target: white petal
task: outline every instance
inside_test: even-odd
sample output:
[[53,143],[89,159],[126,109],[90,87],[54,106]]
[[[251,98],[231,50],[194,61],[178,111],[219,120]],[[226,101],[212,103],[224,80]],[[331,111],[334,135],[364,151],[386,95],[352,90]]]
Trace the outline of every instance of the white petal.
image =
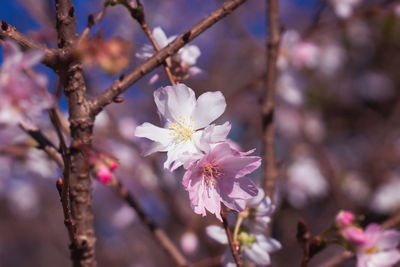
[[196,101],[194,91],[190,88],[183,84],[177,84],[179,85],[162,87],[158,89],[154,92],[154,97],[158,110],[165,118],[171,122],[180,120],[180,116],[186,119],[190,117],[196,105]]
[[161,47],[159,48],[163,48],[168,45],[168,39],[166,35],[163,30],[159,27],[155,27],[157,28],[154,28],[152,33],[154,38],[159,46]]
[[163,145],[168,145],[172,140],[172,138],[170,134],[171,131],[167,129],[156,126],[150,123],[145,122],[141,125],[137,126],[135,132],[135,136],[140,137],[144,137],[149,139],[160,143]]
[[244,248],[244,254],[247,259],[256,264],[261,265],[266,265],[270,264],[270,257],[267,251],[261,250],[263,249],[257,245],[259,244],[255,243],[250,247],[246,246]]
[[193,45],[188,45],[190,46],[186,46],[179,51],[183,62],[184,63],[190,66],[195,64],[197,60],[201,53],[199,48],[197,46]]
[[225,110],[226,106],[226,102],[223,94],[219,91],[215,92],[207,92],[203,94],[198,98],[196,106],[193,112],[193,118],[195,126],[195,129],[203,128],[207,126],[212,122],[222,115]]
[[228,241],[225,229],[219,226],[213,225],[211,225],[206,227],[206,233],[209,237],[222,244],[228,244]]

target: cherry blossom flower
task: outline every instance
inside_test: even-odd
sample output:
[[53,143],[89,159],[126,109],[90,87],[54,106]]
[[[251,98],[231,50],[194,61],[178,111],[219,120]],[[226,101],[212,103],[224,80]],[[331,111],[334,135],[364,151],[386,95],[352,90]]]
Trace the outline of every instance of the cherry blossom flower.
[[356,255],[357,253],[357,267],[371,267],[392,266],[400,260],[400,252],[397,248],[400,241],[400,232],[396,230],[382,230],[378,224],[370,224],[365,228],[366,242],[357,247]]
[[157,151],[167,152],[167,159],[164,164],[164,167],[172,171],[182,165],[188,160],[192,160],[192,155],[198,153],[202,150],[207,149],[208,144],[221,142],[225,140],[231,126],[228,122],[223,125],[209,125],[215,120],[225,111],[226,105],[225,99],[220,91],[203,93],[196,101],[194,91],[182,83],[174,86],[161,87],[154,92],[154,98],[159,112],[166,121],[164,129],[146,122],[136,127],[135,135],[138,137],[145,137],[155,142],[153,146],[145,153],[146,156]]
[[246,156],[234,150],[226,143],[221,143],[212,148],[199,160],[192,163],[184,175],[182,182],[188,192],[194,212],[206,216],[206,209],[222,221],[220,214],[221,202],[229,208],[240,212],[244,210],[246,202],[245,201],[257,195],[258,191],[257,187],[250,179],[244,176],[254,171],[261,163],[260,157],[252,156]]
[[[238,239],[240,243],[240,252],[243,259],[252,263],[260,265],[269,265],[271,262],[270,256],[269,254],[277,251],[281,249],[282,247],[279,241],[278,241],[273,238],[267,237],[262,234],[254,234],[243,231],[239,234]],[[228,240],[226,236],[225,230],[221,227],[215,225],[211,225],[206,228],[206,232],[209,237],[222,244],[226,245],[228,244]],[[222,265],[227,267],[236,266],[235,262],[229,247],[228,247],[222,257]]]
[[[199,68],[195,66],[198,58],[201,54],[200,49],[195,45],[186,45],[179,50],[172,58],[172,64],[171,69],[176,78],[182,80],[187,78],[190,76],[199,76],[203,74],[203,71]],[[175,36],[167,37],[164,31],[159,27],[153,29],[152,34],[155,40],[161,49],[165,47],[177,37]],[[145,45],[140,52],[136,54],[137,57],[145,59],[150,58],[155,52],[153,47],[149,45]],[[150,84],[155,83],[159,79],[159,75],[155,74],[150,80]]]
[[29,50],[23,53],[14,41],[2,41],[4,58],[3,64],[0,70],[0,123],[10,125],[14,125],[24,119],[31,119],[39,115],[43,109],[50,108],[53,104],[53,99],[45,88],[47,84],[47,80],[46,76],[31,71],[29,75],[27,73],[33,66],[40,62],[44,55],[44,52],[37,50]]
[[271,203],[271,199],[265,196],[264,190],[262,188],[258,188],[258,192],[257,196],[246,201],[246,208],[248,211],[248,217],[247,215],[248,220],[245,221],[245,225],[246,225],[250,228],[252,232],[259,233],[265,233],[268,225],[270,221],[270,215],[274,212],[276,207]]

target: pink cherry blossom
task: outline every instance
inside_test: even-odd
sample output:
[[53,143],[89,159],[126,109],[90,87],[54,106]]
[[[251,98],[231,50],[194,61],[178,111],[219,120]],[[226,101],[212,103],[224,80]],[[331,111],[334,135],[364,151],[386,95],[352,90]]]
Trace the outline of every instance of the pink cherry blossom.
[[400,260],[400,252],[397,248],[400,240],[400,232],[396,230],[382,230],[379,224],[370,224],[365,228],[366,241],[362,245],[358,246],[356,254],[357,254],[357,267],[387,267],[392,266]]
[[243,211],[247,200],[257,195],[258,189],[254,183],[248,178],[244,176],[250,173],[260,166],[261,162],[260,157],[254,156],[247,156],[234,150],[226,142],[213,146],[201,159],[192,163],[188,168],[183,178],[183,184],[188,192],[194,212],[205,216],[207,210],[221,220],[220,211],[221,207],[220,202],[224,203],[228,208],[238,211]]
[[354,221],[354,217],[355,217],[353,213],[349,211],[343,211],[343,210],[339,212],[336,217],[336,224],[340,227],[346,227],[352,225]]
[[141,125],[136,127],[135,135],[138,137],[145,137],[155,142],[153,145],[144,155],[148,155],[158,151],[167,152],[167,159],[164,164],[164,167],[172,171],[184,164],[188,160],[192,160],[192,155],[198,153],[202,150],[206,149],[209,144],[216,143],[224,141],[231,127],[229,123],[222,125],[217,125],[209,124],[222,115],[226,107],[225,99],[221,92],[207,92],[196,98],[193,90],[183,84],[177,84],[179,85],[162,87],[154,92],[154,98],[159,112],[166,121],[164,128],[159,127],[146,122]]
[[[2,42],[3,48],[4,60],[0,70],[0,123],[11,125],[16,124],[23,119],[31,119],[39,115],[43,109],[50,108],[53,104],[53,100],[49,93],[45,89],[47,85],[47,80],[46,76],[31,71],[33,66],[40,62],[44,55],[44,52],[37,50],[29,50],[23,53],[14,41],[6,41]],[[27,74],[26,70],[31,70],[30,75]]]

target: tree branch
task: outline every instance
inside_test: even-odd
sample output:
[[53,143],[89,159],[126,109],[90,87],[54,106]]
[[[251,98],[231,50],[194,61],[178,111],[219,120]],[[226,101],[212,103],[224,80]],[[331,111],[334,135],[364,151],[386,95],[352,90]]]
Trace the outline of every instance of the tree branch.
[[124,200],[135,210],[138,215],[140,219],[153,234],[159,243],[178,266],[188,266],[188,260],[183,256],[179,250],[173,243],[162,229],[157,226],[151,219],[150,217],[146,215],[134,198],[129,192],[122,184],[119,180],[115,179],[109,186]]
[[180,35],[166,47],[162,49],[125,76],[123,80],[116,80],[113,85],[101,94],[94,98],[91,102],[91,110],[92,114],[97,114],[106,106],[112,102],[114,98],[125,91],[129,87],[138,80],[158,66],[168,57],[174,54],[186,44],[198,36],[217,22],[226,16],[246,1],[247,0],[233,0],[223,4],[220,8],[217,9],[197,24],[184,33]]
[[[71,214],[76,226],[76,233],[77,239],[76,246],[71,246],[71,256],[74,266],[83,266],[87,267],[96,266],[95,255],[95,243],[96,239],[94,233],[91,189],[92,191],[92,182],[90,178],[89,167],[84,156],[79,149],[75,149],[72,145],[70,151],[71,156],[70,181],[70,192]],[[68,107],[72,144],[77,144],[77,143],[91,145],[94,118],[91,114],[89,109],[86,92],[86,85],[83,76],[81,63],[76,61],[70,61],[61,65],[58,71],[63,85]],[[58,45],[60,53],[68,55],[77,39],[75,11],[72,0],[55,0],[58,40]]]
[[221,207],[220,212],[223,222],[222,221],[228,239],[228,243],[236,264],[238,267],[242,267],[243,266],[238,252],[239,250],[238,244],[236,244],[234,243],[231,231],[229,227],[225,212],[223,208],[224,207]]
[[267,63],[264,100],[262,107],[262,122],[264,137],[264,190],[266,195],[272,197],[277,177],[277,172],[275,154],[275,132],[274,119],[275,95],[277,76],[277,63],[279,51],[280,36],[279,21],[279,5],[278,0],[267,0],[268,28],[267,57]]
[[16,28],[8,24],[2,19],[0,30],[0,39],[3,40],[9,39],[13,40],[20,45],[23,50],[33,49],[37,49],[41,50],[45,52],[45,56],[42,63],[55,70],[59,61],[58,50],[49,48],[45,45],[38,42],[30,38],[16,30]]

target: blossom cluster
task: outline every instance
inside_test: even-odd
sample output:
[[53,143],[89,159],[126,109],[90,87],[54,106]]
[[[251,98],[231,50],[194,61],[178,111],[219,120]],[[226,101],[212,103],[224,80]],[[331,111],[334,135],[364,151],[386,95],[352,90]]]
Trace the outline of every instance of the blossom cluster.
[[136,127],[135,136],[140,137],[145,137],[155,142],[145,154],[148,155],[156,151],[167,152],[167,159],[164,164],[165,168],[173,171],[182,165],[186,170],[182,182],[189,195],[194,212],[205,216],[207,210],[222,221],[220,213],[221,207],[221,202],[230,209],[240,212],[245,209],[246,201],[257,195],[259,190],[250,178],[245,176],[260,166],[261,162],[260,157],[250,155],[254,150],[243,152],[236,150],[227,137],[232,125],[228,122],[218,126],[212,123],[225,112],[226,104],[225,99],[221,92],[207,92],[201,95],[196,99],[194,91],[182,83],[174,86],[161,87],[154,92],[154,98],[158,111],[165,120],[164,128],[146,122]]
[[[271,261],[269,253],[271,253],[281,249],[281,245],[280,242],[272,238],[265,236],[270,219],[270,215],[274,212],[275,208],[268,196],[266,198],[262,189],[259,189],[257,196],[246,201],[245,210],[238,214],[239,218],[236,223],[233,240],[239,245],[239,250],[243,259],[252,263],[259,265],[269,265]],[[226,236],[225,231],[222,227],[211,225],[206,228],[206,231],[209,236],[221,244],[227,244],[228,240]],[[229,248],[227,248],[223,256],[222,261],[224,266],[236,266]]]
[[0,69],[0,125],[15,125],[22,120],[28,122],[32,119],[40,115],[41,111],[50,107],[54,104],[53,99],[46,89],[47,84],[47,80],[46,76],[39,73],[35,73],[32,68],[43,59],[44,55],[43,51],[32,49],[25,52],[22,52],[18,45],[13,41],[8,40],[2,42],[4,59],[3,63]]
[[365,229],[363,229],[355,223],[355,218],[354,214],[348,211],[341,211],[336,217],[336,226],[338,227],[339,231],[347,246],[356,252],[357,258],[357,267],[365,267],[392,266],[400,260],[400,251],[397,247],[400,241],[400,232],[396,230],[384,230],[379,224],[373,223],[369,224]]
[[[171,66],[169,66],[171,70],[175,80],[180,81],[184,80],[190,77],[197,77],[201,76],[204,72],[199,68],[195,66],[198,58],[201,54],[200,49],[195,45],[186,45],[180,49],[175,55],[171,57]],[[175,36],[167,37],[164,31],[159,27],[153,28],[152,34],[160,49],[165,47],[177,37]],[[150,58],[155,52],[153,47],[149,45],[145,45],[136,55],[138,58],[145,59]],[[159,78],[159,74],[155,74],[150,80],[150,84],[155,83]]]

